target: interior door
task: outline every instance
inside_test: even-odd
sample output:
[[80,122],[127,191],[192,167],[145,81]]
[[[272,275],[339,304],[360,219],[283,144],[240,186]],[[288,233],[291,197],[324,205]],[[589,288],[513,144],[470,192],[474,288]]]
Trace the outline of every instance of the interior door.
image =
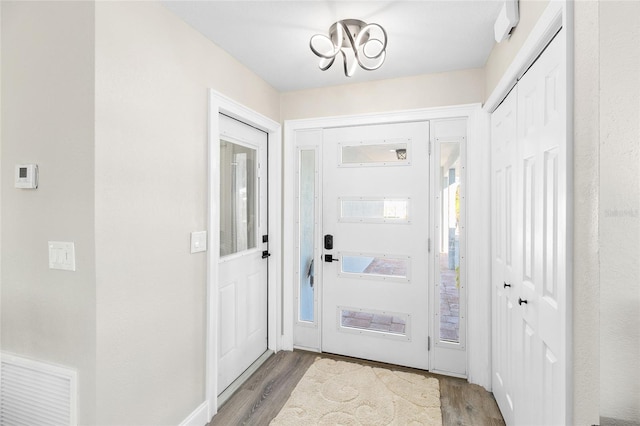
[[492,252],[493,344],[493,359],[492,390],[506,423],[511,426],[514,420],[514,405],[516,401],[515,388],[519,382],[514,378],[515,363],[521,358],[516,352],[519,346],[516,342],[518,335],[514,329],[517,301],[516,281],[518,256],[514,255],[515,214],[517,153],[516,149],[517,137],[516,118],[517,88],[514,89],[492,115],[492,210]]
[[220,249],[218,291],[219,338],[218,389],[220,394],[267,350],[267,241],[263,242],[263,235],[267,236],[267,134],[231,118],[220,114]]
[[323,130],[323,217],[324,249],[322,347],[322,351],[424,369],[428,369],[428,305],[429,173],[429,122],[351,127]]
[[518,196],[517,242],[522,261],[518,286],[514,289],[517,293],[518,327],[521,338],[520,347],[516,353],[522,357],[519,366],[521,406],[516,410],[516,424],[542,424],[557,425],[566,424],[566,401],[567,257],[567,148],[566,103],[565,33],[563,29],[554,39],[518,83],[517,101],[518,117],[519,174],[518,185],[521,189]]

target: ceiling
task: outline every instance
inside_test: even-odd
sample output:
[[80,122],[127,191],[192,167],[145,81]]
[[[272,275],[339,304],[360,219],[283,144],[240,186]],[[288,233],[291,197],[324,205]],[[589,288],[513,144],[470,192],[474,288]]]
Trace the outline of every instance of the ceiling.
[[[493,25],[503,2],[498,0],[331,1],[313,0],[245,1],[211,1],[197,0],[193,1],[162,1],[163,5],[214,42],[281,92],[438,72],[483,67],[494,44]],[[387,56],[384,64],[378,70],[368,71],[358,68],[354,76],[346,78],[339,56],[329,70],[323,72],[318,67],[319,60],[309,48],[309,39],[317,33],[328,35],[328,28],[339,19],[358,19],[383,26],[388,34]]]

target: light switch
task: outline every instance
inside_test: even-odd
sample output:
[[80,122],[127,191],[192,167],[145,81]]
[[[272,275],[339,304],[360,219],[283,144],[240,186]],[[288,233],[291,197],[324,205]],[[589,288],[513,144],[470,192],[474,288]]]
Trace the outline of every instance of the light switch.
[[75,259],[75,247],[73,242],[64,242],[48,241],[49,259],[49,268],[52,269],[74,271],[76,270]]
[[207,250],[207,233],[208,232],[204,231],[191,232],[191,253],[203,252]]

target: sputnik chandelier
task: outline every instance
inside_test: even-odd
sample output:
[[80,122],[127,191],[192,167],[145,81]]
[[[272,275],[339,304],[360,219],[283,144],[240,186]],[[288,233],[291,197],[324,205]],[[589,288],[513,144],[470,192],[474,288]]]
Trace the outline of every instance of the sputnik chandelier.
[[310,47],[314,54],[320,57],[319,67],[323,72],[330,68],[338,54],[342,54],[344,65],[344,72],[347,77],[351,77],[354,73],[357,65],[366,70],[376,70],[383,64],[386,56],[387,34],[383,27],[377,24],[369,24],[357,19],[339,20],[330,27],[328,37],[322,34],[316,34],[310,38]]

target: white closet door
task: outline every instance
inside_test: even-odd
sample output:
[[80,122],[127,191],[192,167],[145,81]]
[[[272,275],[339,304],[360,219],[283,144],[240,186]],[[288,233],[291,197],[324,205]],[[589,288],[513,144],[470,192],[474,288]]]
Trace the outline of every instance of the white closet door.
[[567,425],[567,319],[569,315],[567,298],[568,254],[567,214],[568,196],[565,30],[558,34],[518,83],[514,90],[492,116],[492,177],[493,209],[492,214],[493,304],[493,390],[507,425]]
[[518,248],[521,252],[522,264],[521,276],[517,287],[520,318],[518,324],[522,337],[521,346],[518,352],[522,354],[521,381],[522,410],[517,409],[516,422],[520,424],[566,425],[566,385],[567,265],[567,158],[565,32],[561,31],[518,83],[518,138],[520,170],[518,185],[521,189],[518,200]]
[[492,272],[493,294],[493,364],[492,387],[494,395],[507,424],[513,424],[514,417],[515,391],[516,381],[514,377],[514,370],[518,357],[515,350],[518,346],[516,342],[518,336],[514,327],[517,302],[514,284],[518,269],[517,265],[518,257],[514,253],[515,213],[516,187],[515,183],[517,160],[516,140],[517,138],[516,123],[517,87],[507,97],[492,115],[492,195],[493,201],[492,210]]

